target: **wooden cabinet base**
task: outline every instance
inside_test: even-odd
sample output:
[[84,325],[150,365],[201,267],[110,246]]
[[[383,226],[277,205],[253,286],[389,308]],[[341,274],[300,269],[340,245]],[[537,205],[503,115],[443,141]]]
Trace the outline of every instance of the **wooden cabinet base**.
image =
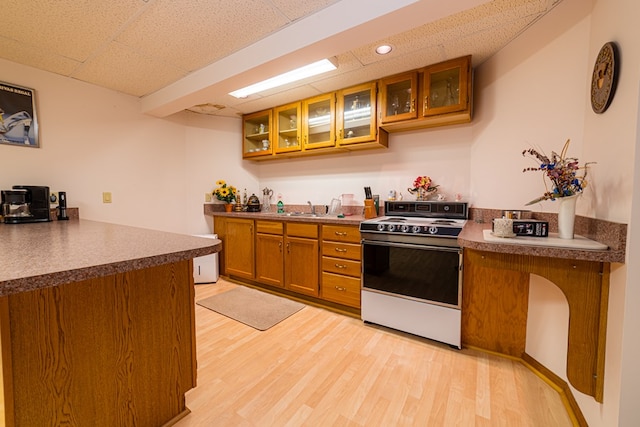
[[0,299],[0,310],[5,420],[7,426],[79,425],[104,426],[131,425],[160,426],[178,419],[188,413],[183,395],[196,384],[194,294],[191,260],[169,264],[7,296]]

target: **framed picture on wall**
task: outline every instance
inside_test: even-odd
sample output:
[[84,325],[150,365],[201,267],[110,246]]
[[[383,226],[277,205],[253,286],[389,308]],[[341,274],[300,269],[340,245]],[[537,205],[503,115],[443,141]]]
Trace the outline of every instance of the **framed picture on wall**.
[[35,147],[39,147],[37,119],[35,101],[35,94],[33,89],[26,88],[2,82],[0,82],[0,143],[20,146]]

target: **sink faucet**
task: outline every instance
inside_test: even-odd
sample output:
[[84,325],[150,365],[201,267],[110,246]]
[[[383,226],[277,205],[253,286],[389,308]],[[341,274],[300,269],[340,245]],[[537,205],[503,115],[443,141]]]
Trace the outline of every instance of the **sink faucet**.
[[310,208],[310,213],[314,215],[315,215],[315,211],[311,202],[309,201],[307,201],[308,204]]

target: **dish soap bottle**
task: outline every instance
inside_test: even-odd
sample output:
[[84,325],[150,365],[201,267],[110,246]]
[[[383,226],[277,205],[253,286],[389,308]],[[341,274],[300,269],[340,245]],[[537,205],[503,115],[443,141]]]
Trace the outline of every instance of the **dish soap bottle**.
[[282,200],[282,195],[280,194],[278,194],[277,209],[277,213],[279,213],[280,214],[285,212],[284,209],[284,204]]

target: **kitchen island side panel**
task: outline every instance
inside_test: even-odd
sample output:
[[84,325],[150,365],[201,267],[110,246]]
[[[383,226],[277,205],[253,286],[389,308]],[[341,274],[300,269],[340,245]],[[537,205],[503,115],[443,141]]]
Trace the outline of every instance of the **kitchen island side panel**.
[[3,358],[5,389],[5,410],[13,409],[13,414],[4,414],[8,425],[85,425],[102,426],[125,425],[162,425],[187,412],[184,393],[195,386],[195,323],[192,260],[185,260],[163,265],[85,280],[8,296],[6,304],[2,304],[3,316],[11,324],[2,326],[3,354],[10,353],[10,361]]

